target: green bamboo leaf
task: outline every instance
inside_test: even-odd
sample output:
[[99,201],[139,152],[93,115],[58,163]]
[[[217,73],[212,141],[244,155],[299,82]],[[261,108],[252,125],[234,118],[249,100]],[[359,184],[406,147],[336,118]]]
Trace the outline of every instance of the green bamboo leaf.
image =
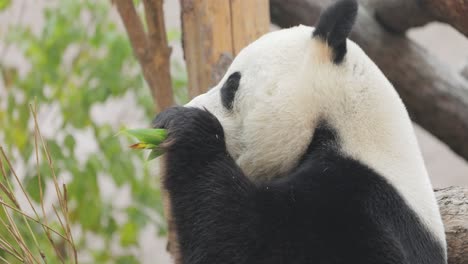
[[129,222],[128,222],[122,226],[119,231],[120,237],[120,242],[122,246],[128,246],[137,244],[138,240],[138,228],[135,223]]
[[11,0],[0,0],[0,11],[2,11],[7,8],[11,5]]
[[130,130],[125,130],[122,132],[133,137],[140,141],[141,143],[145,143],[155,145],[157,146],[164,141],[167,137],[167,131],[164,129],[128,129]]
[[153,149],[157,147],[157,145],[145,143],[138,142],[140,143],[136,143],[129,146],[130,148],[135,149]]
[[163,153],[164,155],[164,151],[160,148],[156,148],[152,150],[149,155],[147,159],[147,161],[153,160],[154,159],[162,155]]

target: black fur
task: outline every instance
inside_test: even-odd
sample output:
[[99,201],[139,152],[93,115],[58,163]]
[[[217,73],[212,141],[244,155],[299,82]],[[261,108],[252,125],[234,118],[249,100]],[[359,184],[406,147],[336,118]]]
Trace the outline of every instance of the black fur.
[[358,3],[354,0],[341,0],[327,8],[321,15],[312,36],[317,37],[322,39],[332,48],[334,57],[333,59],[334,63],[338,64],[343,61],[344,58],[347,51],[346,40],[355,22],[358,9]]
[[268,183],[258,184],[249,181],[227,152],[222,125],[210,112],[198,109],[178,107],[168,110],[157,117],[154,126],[169,129],[164,183],[169,192],[173,216],[176,223],[183,264],[313,264],[317,263],[332,264],[415,264],[445,264],[443,249],[393,187],[382,177],[361,163],[339,153],[339,135],[329,126],[324,123],[316,130],[307,152],[298,167],[286,177]]
[[221,100],[223,105],[226,109],[231,110],[233,106],[233,102],[237,91],[238,90],[241,76],[240,72],[233,72],[228,78],[222,87],[220,92],[221,96]]

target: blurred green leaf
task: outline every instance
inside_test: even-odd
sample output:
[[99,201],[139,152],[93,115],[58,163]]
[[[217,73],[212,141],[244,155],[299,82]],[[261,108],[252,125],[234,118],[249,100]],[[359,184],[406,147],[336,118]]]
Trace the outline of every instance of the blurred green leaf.
[[120,242],[122,246],[128,246],[133,245],[137,243],[138,229],[135,223],[131,222],[128,222],[122,226],[119,231],[120,237]]
[[[13,85],[18,76],[18,71],[16,68],[10,67],[0,67],[1,73],[3,80],[3,82],[6,88],[11,88]],[[3,0],[0,0],[1,1]]]
[[116,264],[139,264],[140,262],[134,256],[130,255],[125,255],[127,256],[121,256],[117,258]]
[[168,30],[167,35],[168,41],[177,41],[181,39],[181,32],[178,30],[174,30],[174,29],[172,30]]
[[141,143],[145,143],[157,146],[163,142],[166,139],[167,135],[167,131],[164,129],[130,129],[122,131],[122,133],[127,134],[135,138],[141,142]]
[[[35,202],[39,203],[40,201],[40,194],[39,177],[37,173],[35,176],[26,178],[23,184],[25,185],[26,190],[30,196]],[[41,186],[42,184],[43,194],[46,189],[45,178],[48,175],[45,173],[47,169],[43,168],[41,168],[41,173],[40,182]]]
[[64,140],[64,143],[65,145],[72,154],[75,147],[76,142],[73,136],[69,134],[68,136],[67,134]]
[[163,150],[160,148],[154,148],[154,150],[153,148],[148,156],[147,160],[149,161],[154,159],[164,154],[164,150]]
[[11,0],[0,0],[0,11],[2,11],[7,8],[11,5]]
[[142,227],[146,225],[149,219],[148,218],[146,214],[142,214],[142,208],[139,208],[135,206],[131,206],[126,209],[126,213],[127,213],[129,217],[129,221],[133,223],[138,226]]

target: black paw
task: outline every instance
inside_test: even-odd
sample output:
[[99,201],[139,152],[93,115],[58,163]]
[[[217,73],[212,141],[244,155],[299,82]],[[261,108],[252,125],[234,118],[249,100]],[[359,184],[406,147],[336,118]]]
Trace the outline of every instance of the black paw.
[[206,110],[197,108],[176,106],[168,109],[158,114],[152,123],[152,128],[163,128],[168,130],[168,137],[162,146],[169,151],[179,151],[190,152],[190,154],[212,154],[221,151],[225,151],[224,132],[222,127],[217,118],[212,114]]

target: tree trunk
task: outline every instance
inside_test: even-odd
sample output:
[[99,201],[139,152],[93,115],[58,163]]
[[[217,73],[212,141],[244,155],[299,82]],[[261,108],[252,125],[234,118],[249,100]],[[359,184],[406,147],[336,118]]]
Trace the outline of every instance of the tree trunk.
[[242,48],[268,31],[270,19],[269,15],[268,0],[209,0],[199,1],[181,0],[182,11],[183,45],[185,58],[187,66],[189,83],[189,94],[191,98],[205,92],[219,81],[224,74],[230,61]]

